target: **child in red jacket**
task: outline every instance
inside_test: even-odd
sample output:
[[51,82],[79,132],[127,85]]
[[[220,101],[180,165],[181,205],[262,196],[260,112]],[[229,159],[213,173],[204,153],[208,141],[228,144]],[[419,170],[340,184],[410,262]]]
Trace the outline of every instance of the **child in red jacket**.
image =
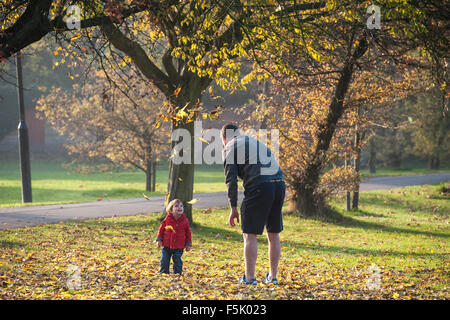
[[191,234],[189,222],[184,213],[184,209],[182,201],[178,199],[174,199],[166,206],[167,216],[161,223],[156,240],[158,249],[162,247],[161,254],[160,273],[169,273],[170,260],[172,257],[173,263],[173,269],[174,273],[182,274],[182,262],[181,257],[183,253],[183,249],[186,248],[186,251],[190,251],[192,244]]

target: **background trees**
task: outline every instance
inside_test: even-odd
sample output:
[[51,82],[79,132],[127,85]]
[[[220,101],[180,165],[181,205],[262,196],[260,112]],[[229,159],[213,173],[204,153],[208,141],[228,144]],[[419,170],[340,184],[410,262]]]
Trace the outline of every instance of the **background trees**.
[[430,169],[439,169],[442,161],[448,161],[450,153],[450,116],[448,104],[449,98],[446,92],[437,88],[431,88],[430,90],[419,95],[415,101],[410,101],[408,110],[411,114],[412,123],[408,131],[412,135],[413,147],[413,152],[427,160]]
[[[37,102],[37,111],[52,124],[59,134],[68,137],[69,141],[66,147],[71,155],[75,156],[77,160],[107,160],[124,167],[132,167],[143,171],[146,176],[146,191],[154,191],[154,184],[152,178],[157,161],[168,158],[170,142],[169,126],[165,124],[157,128],[158,115],[165,99],[150,85],[131,75],[129,83],[130,90],[127,96],[110,84],[102,72],[98,72],[82,86],[75,85],[70,93],[63,91],[59,88],[52,88]],[[133,104],[136,99],[139,103]]]
[[[314,215],[322,212],[324,201],[323,185],[331,185],[320,181],[330,177],[332,171],[324,171],[335,153],[350,154],[344,148],[347,143],[339,135],[343,127],[354,126],[353,151],[355,159],[355,169],[359,167],[360,142],[362,137],[361,124],[361,112],[365,105],[382,106],[389,104],[388,97],[393,101],[404,98],[412,88],[411,69],[427,66],[427,48],[423,47],[426,34],[433,32],[433,28],[427,28],[427,24],[435,18],[435,6],[421,11],[416,4],[403,4],[392,1],[380,2],[382,28],[368,28],[367,3],[357,3],[350,1],[331,1],[310,20],[300,15],[284,15],[275,23],[279,28],[270,28],[264,24],[259,27],[259,32],[267,38],[265,51],[259,53],[258,60],[262,64],[261,71],[280,75],[279,90],[271,93],[274,107],[267,114],[280,129],[285,131],[281,145],[290,145],[292,149],[281,153],[285,156],[284,168],[287,173],[292,196],[293,208],[305,215]],[[345,185],[337,176],[335,180],[340,187]],[[342,123],[345,119],[351,120],[346,126]],[[442,27],[442,21],[433,21]],[[341,176],[351,177],[349,173]],[[284,110],[275,114],[275,110]]]

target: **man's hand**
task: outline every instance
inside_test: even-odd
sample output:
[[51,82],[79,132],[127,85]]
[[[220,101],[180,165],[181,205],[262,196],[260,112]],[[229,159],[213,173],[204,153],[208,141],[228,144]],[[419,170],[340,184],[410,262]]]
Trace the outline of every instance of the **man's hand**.
[[239,215],[238,211],[236,207],[231,207],[231,209],[229,217],[229,223],[231,227],[234,227],[235,225],[235,218],[237,221],[238,224],[239,222]]
[[186,246],[185,248],[187,252],[191,250],[191,246]]

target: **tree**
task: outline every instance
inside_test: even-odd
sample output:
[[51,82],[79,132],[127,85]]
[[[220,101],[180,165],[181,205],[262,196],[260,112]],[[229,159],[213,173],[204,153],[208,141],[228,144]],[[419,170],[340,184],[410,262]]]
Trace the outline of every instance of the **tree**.
[[[60,134],[68,137],[69,142],[66,146],[70,154],[75,155],[80,162],[87,159],[107,160],[125,167],[137,168],[146,174],[146,191],[152,191],[152,176],[153,168],[158,160],[168,159],[170,138],[168,125],[163,125],[158,128],[154,127],[158,120],[158,114],[163,104],[164,99],[152,85],[140,81],[140,79],[131,75],[129,85],[132,89],[127,97],[109,83],[102,72],[98,71],[83,87],[75,84],[71,93],[65,92],[59,88],[54,88],[40,98],[37,104],[37,110],[43,119],[47,119]],[[131,101],[139,99],[139,104],[133,105]]]
[[[310,23],[299,15],[284,18],[274,33],[263,25],[260,32],[272,34],[273,42],[267,41],[269,48],[259,56],[259,61],[266,62],[262,69],[273,74],[280,73],[279,89],[271,94],[273,107],[265,114],[285,132],[283,145],[292,147],[291,152],[285,149],[281,153],[286,160],[284,168],[288,176],[292,197],[293,209],[305,215],[314,215],[323,212],[325,180],[332,175],[332,171],[324,172],[335,151],[335,145],[343,143],[339,140],[340,122],[354,107],[360,108],[362,103],[378,105],[389,96],[399,92],[403,94],[406,88],[401,88],[409,79],[405,68],[417,68],[425,64],[424,59],[411,53],[424,43],[416,40],[415,34],[427,34],[428,12],[409,4],[402,5],[391,1],[384,1],[380,4],[382,13],[383,28],[372,30],[367,28],[366,5],[350,1],[329,3],[326,11],[320,12],[321,16],[316,18]],[[287,107],[291,106],[294,111],[282,109],[283,105]],[[340,174],[334,180],[338,181],[345,175]],[[396,91],[386,89],[391,84]],[[361,147],[356,146],[356,151]]]
[[[234,60],[239,57],[247,56],[264,39],[251,40],[252,29],[263,21],[294,12],[305,12],[324,7],[324,3],[310,3],[282,2],[286,7],[281,10],[277,2],[200,0],[196,1],[131,1],[127,2],[99,1],[38,1],[32,0],[26,1],[10,0],[2,3],[0,13],[3,18],[1,27],[4,31],[0,36],[0,57],[7,58],[19,50],[53,32],[57,37],[66,39],[71,45],[70,51],[77,47],[85,53],[92,53],[102,67],[109,64],[111,68],[116,67],[129,59],[139,72],[165,95],[173,124],[173,129],[183,128],[191,133],[191,146],[193,150],[193,122],[174,117],[180,111],[191,111],[195,113],[204,92],[214,79],[225,88],[239,88],[239,63]],[[175,164],[171,160],[170,167],[168,189],[168,200],[179,198],[184,202],[186,215],[192,222],[191,205],[187,203],[192,198],[193,188],[194,166],[193,161],[189,163]],[[78,5],[81,9],[80,29],[72,33],[65,22],[68,4]],[[90,30],[96,25],[100,28]]]
[[415,103],[408,103],[411,114],[412,125],[408,128],[413,138],[414,145],[413,150],[415,154],[428,160],[428,167],[431,169],[439,169],[441,162],[449,160],[450,148],[450,114],[448,105],[449,97],[448,90],[444,90],[434,87],[418,96]]

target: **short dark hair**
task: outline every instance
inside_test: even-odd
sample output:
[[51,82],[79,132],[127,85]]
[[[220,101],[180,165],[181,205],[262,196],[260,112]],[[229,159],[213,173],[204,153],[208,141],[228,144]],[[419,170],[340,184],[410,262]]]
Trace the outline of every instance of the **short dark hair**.
[[224,125],[221,130],[221,134],[223,138],[224,136],[228,140],[234,136],[237,130],[239,130],[239,129],[235,124],[231,123]]

